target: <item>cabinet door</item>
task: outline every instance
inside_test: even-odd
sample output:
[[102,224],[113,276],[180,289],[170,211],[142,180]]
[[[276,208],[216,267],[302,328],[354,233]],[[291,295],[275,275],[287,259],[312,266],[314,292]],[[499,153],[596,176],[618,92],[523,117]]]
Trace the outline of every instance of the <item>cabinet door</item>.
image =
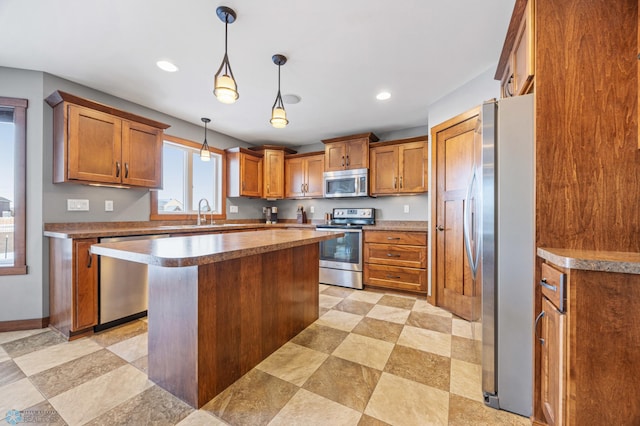
[[325,145],[325,171],[336,171],[345,169],[346,145],[345,143],[333,143]]
[[351,141],[346,144],[346,150],[345,169],[350,169],[369,168],[369,143],[368,139],[360,139],[358,140]]
[[398,150],[397,146],[387,146],[371,149],[371,195],[393,194],[398,192],[398,178],[397,174],[398,168]]
[[122,128],[122,183],[137,186],[153,188],[157,188],[161,187],[162,172],[161,168],[162,148],[162,136],[163,132],[159,129],[138,123],[124,121]]
[[307,179],[305,189],[305,195],[308,197],[323,197],[323,183],[324,161],[324,155],[318,155],[306,158],[306,163]]
[[263,197],[271,199],[274,198],[284,198],[284,151],[278,150],[264,150],[263,165]]
[[122,170],[121,157],[121,137],[122,121],[118,118],[105,113],[73,105],[68,105],[68,158],[67,171],[68,179],[75,180],[109,183],[120,183]]
[[288,198],[295,198],[302,197],[304,194],[305,177],[304,162],[304,158],[293,158],[285,160],[285,183],[286,187],[285,196]]
[[533,30],[532,7],[532,1],[528,1],[524,15],[517,34],[512,53],[512,68],[514,83],[512,87],[514,90],[514,94],[521,95],[528,93],[531,87],[534,74]]
[[261,197],[262,193],[262,158],[251,156],[241,153],[240,158],[241,165],[240,168],[240,178],[241,182],[240,195],[242,196],[255,197]]
[[74,270],[72,296],[73,301],[72,306],[72,331],[79,330],[96,325],[98,320],[98,293],[97,256],[90,253],[90,246],[97,243],[97,239],[82,239],[80,240],[74,240]]
[[564,343],[565,339],[564,322],[565,315],[559,312],[547,298],[543,297],[542,302],[542,309],[545,315],[542,319],[541,336],[541,368],[540,372],[542,409],[549,426],[560,426],[564,424],[564,360]]
[[426,144],[422,142],[417,142],[398,145],[399,175],[398,192],[403,193],[418,193],[427,191],[427,153]]

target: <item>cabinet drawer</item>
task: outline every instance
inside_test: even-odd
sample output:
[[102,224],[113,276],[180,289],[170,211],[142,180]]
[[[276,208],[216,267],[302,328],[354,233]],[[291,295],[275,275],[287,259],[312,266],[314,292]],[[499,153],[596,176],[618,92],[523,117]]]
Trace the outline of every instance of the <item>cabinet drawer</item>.
[[384,244],[366,243],[364,247],[364,256],[365,262],[395,266],[418,268],[426,268],[426,253],[427,251],[425,246],[396,245],[390,244]]
[[426,246],[427,242],[427,236],[426,232],[409,232],[387,231],[365,231],[364,243],[396,244],[411,245],[421,245]]
[[543,263],[541,271],[541,280],[539,284],[541,287],[542,294],[550,300],[560,312],[565,312],[566,292],[566,282],[567,278],[565,273],[557,270],[547,263]]
[[364,283],[369,285],[419,292],[426,292],[426,270],[421,269],[397,267],[373,264],[365,264],[364,269]]

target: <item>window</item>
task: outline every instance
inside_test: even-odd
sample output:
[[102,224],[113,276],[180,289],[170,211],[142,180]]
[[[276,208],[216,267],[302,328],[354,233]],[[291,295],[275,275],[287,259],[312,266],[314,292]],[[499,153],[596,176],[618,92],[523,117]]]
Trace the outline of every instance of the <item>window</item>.
[[25,227],[26,205],[26,117],[27,99],[21,99],[0,97],[0,152],[3,152],[0,156],[0,275],[14,275],[27,273],[26,260],[26,236]]
[[152,192],[151,201],[151,220],[181,220],[196,219],[199,201],[204,198],[209,204],[215,220],[224,218],[225,209],[224,200],[224,152],[211,147],[211,161],[207,162],[201,161],[198,153],[202,144],[166,135],[163,147],[163,189]]

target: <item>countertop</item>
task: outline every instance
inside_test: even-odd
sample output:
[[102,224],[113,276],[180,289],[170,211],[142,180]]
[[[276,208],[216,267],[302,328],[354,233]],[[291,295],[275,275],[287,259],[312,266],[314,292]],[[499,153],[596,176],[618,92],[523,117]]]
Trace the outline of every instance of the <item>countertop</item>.
[[271,229],[248,233],[244,232],[200,235],[176,237],[168,239],[139,240],[97,244],[91,246],[92,253],[152,265],[171,267],[180,267],[201,265],[311,244],[344,236],[340,233],[298,229],[278,230]]
[[597,251],[589,250],[563,249],[555,248],[538,248],[537,251],[538,256],[557,266],[572,269],[633,274],[640,274],[640,253],[630,252]]
[[[45,223],[44,228],[44,236],[56,238],[95,238],[140,235],[178,234],[228,231],[248,229],[276,229],[295,228],[312,230],[324,222],[315,222],[300,224],[293,222],[280,222],[276,224],[267,224],[263,222],[237,222],[217,223],[197,226],[193,224],[172,223],[168,221],[158,222],[92,222],[70,223]],[[374,225],[362,227],[366,230],[373,230],[407,232],[428,232],[428,221],[379,221]]]

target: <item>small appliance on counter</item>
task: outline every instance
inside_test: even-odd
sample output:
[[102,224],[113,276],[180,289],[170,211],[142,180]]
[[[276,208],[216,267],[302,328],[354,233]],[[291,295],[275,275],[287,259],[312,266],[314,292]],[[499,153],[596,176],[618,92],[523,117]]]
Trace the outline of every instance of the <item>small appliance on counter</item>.
[[339,238],[320,242],[319,283],[335,285],[359,289],[363,288],[362,276],[363,272],[363,249],[362,226],[375,224],[375,208],[333,208],[332,218],[329,223],[315,226],[318,231],[342,232],[346,236]]
[[274,206],[275,207],[263,207],[263,212],[265,215],[265,220],[266,224],[274,224],[278,222],[277,213],[278,215],[278,208]]
[[304,207],[301,205],[300,204],[297,208],[297,223],[302,224],[306,223],[307,222],[307,218],[306,213],[304,210]]

